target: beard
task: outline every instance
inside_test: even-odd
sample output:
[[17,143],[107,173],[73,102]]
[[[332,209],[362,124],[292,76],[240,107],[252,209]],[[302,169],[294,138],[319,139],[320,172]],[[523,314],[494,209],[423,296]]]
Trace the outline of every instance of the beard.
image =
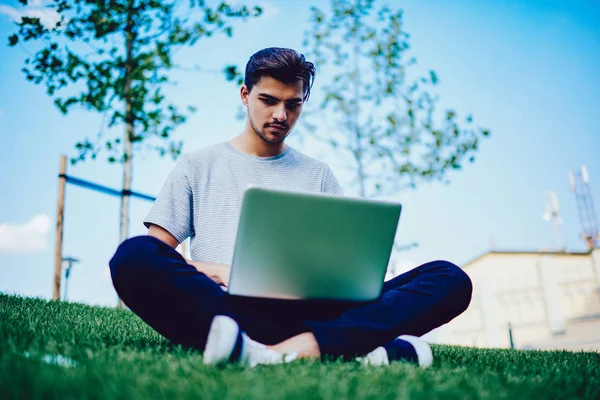
[[251,126],[257,136],[265,143],[273,145],[278,144],[284,141],[288,135],[289,135],[290,131],[286,132],[283,132],[278,136],[270,138],[267,136],[263,130],[259,130],[256,126],[250,115],[248,113],[248,119]]

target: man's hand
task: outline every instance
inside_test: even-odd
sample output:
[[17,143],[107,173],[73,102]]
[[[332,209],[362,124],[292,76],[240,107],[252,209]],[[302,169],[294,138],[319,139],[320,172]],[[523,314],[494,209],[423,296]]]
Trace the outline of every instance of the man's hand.
[[[198,271],[203,273],[220,285],[228,286],[230,277],[231,267],[230,265],[211,263],[205,263],[185,259],[187,263],[195,267]],[[163,228],[157,225],[152,224],[149,229],[148,235],[155,237],[174,248],[176,248],[179,244],[176,238]]]
[[195,267],[198,271],[203,273],[218,284],[226,287],[229,285],[229,281],[231,270],[231,266],[223,264],[207,263],[189,260],[186,259],[187,263]]

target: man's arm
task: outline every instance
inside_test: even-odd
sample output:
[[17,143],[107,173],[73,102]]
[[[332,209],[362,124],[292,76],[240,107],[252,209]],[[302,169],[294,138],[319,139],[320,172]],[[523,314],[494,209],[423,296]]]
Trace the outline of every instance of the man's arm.
[[321,186],[321,192],[326,193],[337,195],[343,195],[343,191],[340,185],[332,171],[329,166],[326,166],[322,179]]
[[[198,271],[203,273],[220,285],[228,286],[231,267],[223,264],[209,263],[205,263],[186,259],[187,263],[195,267]],[[148,235],[159,239],[173,248],[176,248],[179,244],[176,238],[165,229],[155,224],[151,224],[148,233]]]
[[155,224],[151,224],[148,231],[148,235],[156,238],[162,241],[167,244],[173,248],[176,248],[179,244],[178,240],[165,229]]

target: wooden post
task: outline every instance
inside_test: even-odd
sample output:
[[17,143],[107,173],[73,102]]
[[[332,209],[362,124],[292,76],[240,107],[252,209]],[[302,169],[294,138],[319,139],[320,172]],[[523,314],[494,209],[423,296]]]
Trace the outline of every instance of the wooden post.
[[64,212],[65,197],[66,177],[65,179],[66,171],[66,167],[67,159],[65,155],[62,155],[60,160],[58,186],[57,207],[56,233],[55,242],[55,268],[53,290],[53,300],[60,300],[60,292],[62,269],[62,250],[63,234]]

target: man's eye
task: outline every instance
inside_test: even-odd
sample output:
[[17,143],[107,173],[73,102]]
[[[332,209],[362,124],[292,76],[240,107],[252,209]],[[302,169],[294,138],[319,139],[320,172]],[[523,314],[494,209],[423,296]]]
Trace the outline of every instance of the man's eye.
[[262,100],[265,104],[270,105],[274,105],[275,103],[275,101],[267,99],[265,99],[263,98]]
[[290,103],[289,105],[288,103],[288,108],[289,108],[293,110],[297,109],[299,108],[301,104],[299,103]]

